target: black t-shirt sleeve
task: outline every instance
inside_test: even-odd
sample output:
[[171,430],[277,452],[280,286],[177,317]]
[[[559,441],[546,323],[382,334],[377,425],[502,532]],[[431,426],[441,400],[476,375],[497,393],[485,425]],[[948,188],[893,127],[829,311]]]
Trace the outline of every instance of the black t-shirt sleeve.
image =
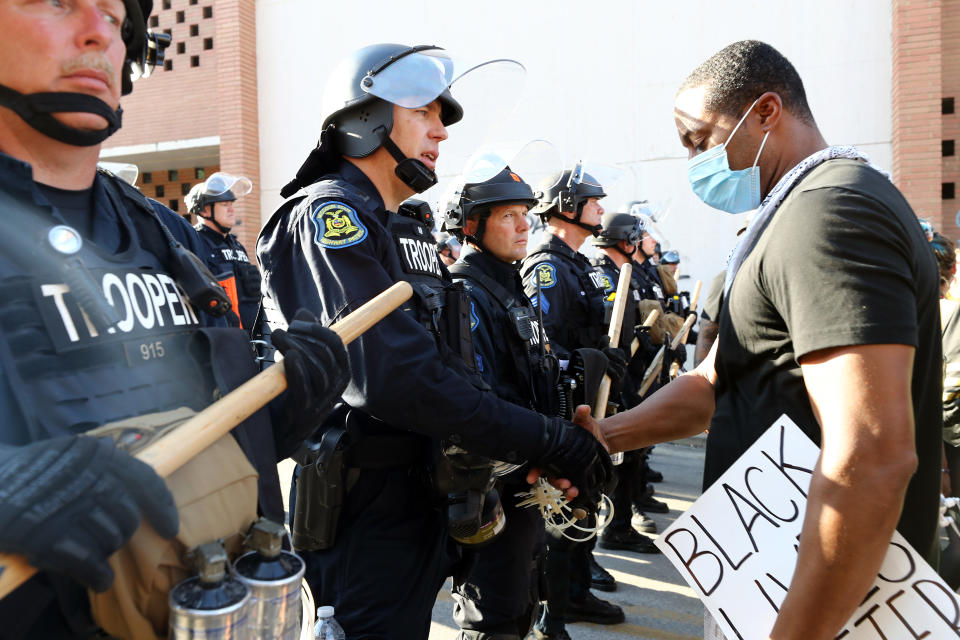
[[896,216],[882,203],[862,192],[838,187],[823,187],[790,195],[791,206],[783,210],[784,216],[773,220],[778,229],[764,256],[760,283],[787,325],[798,361],[804,355],[822,349],[841,346],[890,343],[916,346],[918,339],[914,269],[908,238]]

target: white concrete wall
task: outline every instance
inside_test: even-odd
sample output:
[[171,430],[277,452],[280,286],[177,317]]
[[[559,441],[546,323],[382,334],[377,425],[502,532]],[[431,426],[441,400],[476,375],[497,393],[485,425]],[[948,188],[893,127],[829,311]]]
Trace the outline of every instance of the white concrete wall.
[[[258,0],[257,9],[262,209],[266,218],[279,202],[279,189],[294,173],[319,136],[321,92],[330,69],[343,54],[370,43],[390,41],[411,44],[437,44],[468,58],[510,57],[521,61],[527,68],[526,88],[513,118],[499,138],[548,138],[569,160],[584,157],[624,166],[632,176],[603,203],[615,206],[626,199],[648,199],[666,206],[662,227],[682,258],[682,271],[709,284],[712,275],[720,270],[744,216],[729,216],[706,207],[692,193],[686,179],[685,156],[673,126],[672,101],[677,87],[694,67],[728,43],[753,37],[773,44],[793,62],[804,81],[812,111],[829,142],[856,144],[884,168],[891,168],[891,8],[883,0],[808,0],[796,3],[781,2],[692,0],[682,4],[644,0],[567,0],[405,1]],[[460,171],[466,151],[455,149],[458,131],[468,132],[470,116],[494,105],[499,96],[492,92],[481,105],[466,104],[466,120],[450,129],[450,140],[442,144],[439,172],[446,179]]]

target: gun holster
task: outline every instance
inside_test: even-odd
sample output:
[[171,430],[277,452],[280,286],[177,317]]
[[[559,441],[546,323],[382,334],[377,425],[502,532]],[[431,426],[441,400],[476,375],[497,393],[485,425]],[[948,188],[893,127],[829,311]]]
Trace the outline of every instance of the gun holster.
[[351,439],[343,428],[331,427],[325,430],[319,441],[309,439],[293,458],[302,466],[296,482],[297,497],[293,515],[292,542],[295,549],[308,551],[328,549],[335,544],[337,526],[346,491],[346,476],[345,453]]

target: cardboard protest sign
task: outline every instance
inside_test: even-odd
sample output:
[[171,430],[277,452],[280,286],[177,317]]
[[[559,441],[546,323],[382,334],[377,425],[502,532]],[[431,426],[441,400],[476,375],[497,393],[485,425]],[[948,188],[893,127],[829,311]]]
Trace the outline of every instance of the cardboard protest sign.
[[[793,576],[810,481],[820,450],[788,417],[782,415],[752,447],[656,540],[656,544],[696,592],[729,639],[753,640],[767,638]],[[960,638],[960,600],[900,534],[895,532],[877,580],[837,639],[851,640],[917,640],[921,638]]]

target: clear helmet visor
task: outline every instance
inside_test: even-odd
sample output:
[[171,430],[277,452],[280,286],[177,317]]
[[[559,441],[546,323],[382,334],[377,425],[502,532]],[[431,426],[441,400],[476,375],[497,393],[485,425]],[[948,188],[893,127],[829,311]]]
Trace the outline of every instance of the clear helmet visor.
[[109,162],[98,162],[98,166],[111,173],[132,186],[135,186],[139,173],[137,165],[129,163]]
[[602,190],[607,195],[614,191],[620,182],[625,178],[626,170],[610,164],[600,163],[588,160],[583,160],[575,163],[567,182],[567,186],[571,188],[580,185]]
[[248,178],[241,176],[236,176],[226,173],[216,172],[209,177],[203,184],[202,193],[208,196],[219,196],[225,194],[228,190],[237,198],[243,197],[252,191],[252,183]]
[[507,167],[534,190],[536,184],[546,176],[552,175],[562,170],[562,159],[556,148],[547,140],[533,140],[526,142],[501,142],[484,144],[466,160],[462,172],[449,182],[439,203],[438,210],[445,211],[457,205],[461,198],[465,185],[483,183],[498,175]]
[[670,243],[666,236],[661,229],[649,214],[645,213],[641,213],[637,215],[640,219],[642,224],[642,232],[648,234],[656,240],[661,246],[661,250],[665,251],[670,248]]
[[370,70],[361,81],[361,88],[364,92],[405,108],[419,108],[432,102],[455,81],[455,63],[443,49],[429,49],[392,58],[382,64],[379,68]]

